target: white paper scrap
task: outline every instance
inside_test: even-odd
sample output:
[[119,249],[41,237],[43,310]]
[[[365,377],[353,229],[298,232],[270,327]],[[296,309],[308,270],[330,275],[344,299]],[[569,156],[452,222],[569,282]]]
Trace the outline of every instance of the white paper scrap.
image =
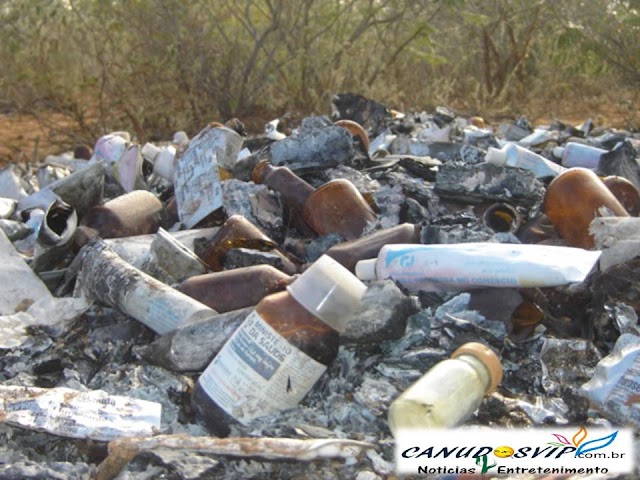
[[187,228],[191,228],[211,213],[221,207],[223,202],[218,169],[219,162],[222,166],[228,163],[229,157],[235,161],[242,144],[242,137],[228,128],[217,128],[207,127],[192,139],[187,150],[180,157],[177,163],[174,180],[175,192],[180,220]]
[[0,231],[0,282],[0,315],[8,315],[27,310],[39,298],[47,297],[52,298],[51,294],[45,285],[19,255],[15,248],[2,231]]
[[69,323],[87,310],[91,304],[86,298],[57,298],[50,296],[43,296],[32,304],[26,311],[8,315],[0,315],[0,348],[6,349],[18,347],[27,340],[28,336],[26,329],[29,326],[42,326],[63,325]]
[[108,441],[124,437],[154,434],[160,428],[161,404],[154,402],[112,395],[100,390],[83,392],[66,388],[56,388],[50,389],[14,386],[0,386],[0,421],[11,425],[67,437]]

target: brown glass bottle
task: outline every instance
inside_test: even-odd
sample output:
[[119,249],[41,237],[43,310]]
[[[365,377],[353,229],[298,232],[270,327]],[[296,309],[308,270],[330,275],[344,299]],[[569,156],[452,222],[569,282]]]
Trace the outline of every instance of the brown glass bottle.
[[583,168],[571,168],[556,177],[548,186],[544,200],[544,207],[547,215],[564,240],[572,246],[588,249],[593,248],[594,244],[593,236],[589,232],[589,226],[594,217],[601,216],[600,209],[605,206],[614,216],[628,217],[628,213],[616,198],[593,171]]
[[[319,235],[327,235],[333,233],[340,235],[347,240],[358,238],[369,221],[375,219],[375,214],[369,205],[351,182],[345,179],[331,180],[316,190],[310,185],[285,167],[275,167],[264,161],[260,161],[253,171],[252,178],[255,183],[264,183],[281,194],[284,201],[290,209],[291,219],[295,221],[301,218],[302,223]],[[303,228],[298,221],[295,226]]]
[[507,203],[498,202],[491,204],[482,204],[475,208],[476,216],[481,217],[484,225],[496,232],[516,232],[520,227],[522,219],[521,215],[515,207]]
[[358,304],[366,288],[360,281],[329,257],[323,256],[285,290],[265,297],[232,336],[197,381],[192,398],[192,405],[198,419],[202,420],[209,430],[219,436],[228,436],[229,424],[235,421],[248,422],[253,418],[295,406],[306,394],[338,353],[339,331],[344,330],[346,317]]
[[279,167],[271,165],[267,160],[261,160],[252,171],[252,180],[257,184],[265,184],[271,189],[279,192],[286,206],[299,214],[302,210],[303,204],[307,199],[315,190],[315,188],[298,176],[287,167]]
[[357,239],[361,234],[368,222],[375,219],[376,215],[366,201],[351,182],[345,179],[336,179],[325,183],[308,197],[303,206],[303,217],[306,223],[319,235],[327,235],[334,232],[347,240]]
[[[150,192],[143,190],[136,190],[120,196],[101,205],[92,208],[83,217],[80,225],[91,229],[102,238],[117,238],[156,233],[160,226],[164,213],[162,204],[158,198]],[[75,241],[76,245],[81,241],[79,236]]]
[[258,265],[202,275],[193,276],[180,283],[175,289],[195,299],[221,313],[255,305],[266,296],[283,290],[293,281],[292,277],[269,265]]
[[519,240],[524,244],[536,244],[540,243],[551,244],[560,244],[562,240],[558,232],[554,227],[547,215],[543,214],[539,214],[521,226],[516,235]]
[[207,244],[204,249],[201,255],[201,259],[215,272],[223,270],[224,260],[228,251],[234,248],[251,248],[269,251],[282,257],[284,266],[283,270],[290,275],[297,271],[295,264],[274,247],[276,247],[276,243],[244,217],[240,215],[231,215],[223,225]]
[[358,123],[354,121],[350,120],[343,119],[335,122],[334,125],[342,127],[346,129],[351,133],[354,138],[357,137],[365,153],[368,152],[369,147],[370,143],[368,135],[362,126]]
[[400,225],[379,231],[367,236],[344,242],[338,243],[324,252],[353,273],[355,270],[355,266],[358,261],[377,257],[380,250],[385,244],[397,244],[420,243],[420,226],[408,223],[405,223]]
[[631,216],[640,216],[640,193],[633,183],[621,176],[607,176],[602,181],[618,200]]

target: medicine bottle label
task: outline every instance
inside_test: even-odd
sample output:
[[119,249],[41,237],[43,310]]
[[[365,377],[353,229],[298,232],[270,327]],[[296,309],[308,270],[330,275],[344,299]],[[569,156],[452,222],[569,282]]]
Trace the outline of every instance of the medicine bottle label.
[[263,320],[257,312],[253,311],[236,331],[200,377],[199,383],[208,396],[227,413],[244,424],[254,418],[296,406],[313,386],[327,368],[292,345]]
[[640,355],[635,355],[633,362],[626,370],[618,380],[607,397],[605,402],[605,406],[610,413],[619,419],[623,423],[631,422],[636,425],[640,425],[640,408],[637,407],[640,400]]

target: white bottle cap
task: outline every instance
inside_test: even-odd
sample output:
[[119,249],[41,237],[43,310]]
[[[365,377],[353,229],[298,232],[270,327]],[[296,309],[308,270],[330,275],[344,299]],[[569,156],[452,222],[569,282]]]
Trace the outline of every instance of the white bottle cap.
[[179,131],[174,133],[173,139],[173,143],[177,145],[181,145],[185,144],[189,142],[189,138],[187,134],[183,131]]
[[160,152],[160,149],[154,145],[150,143],[146,143],[143,147],[141,152],[144,158],[151,162],[155,161],[154,160]]
[[357,262],[355,268],[355,273],[358,278],[362,280],[369,281],[378,279],[375,271],[376,259],[368,259],[366,260],[362,260]]
[[553,150],[553,154],[557,159],[561,159],[563,155],[565,148],[566,147],[556,146]]
[[344,331],[349,314],[357,307],[367,287],[344,267],[327,255],[323,255],[297,278],[287,289],[290,295],[308,311],[334,329],[340,332]]
[[500,166],[506,164],[506,151],[499,149],[494,148],[489,146],[487,153],[485,157],[485,161]]

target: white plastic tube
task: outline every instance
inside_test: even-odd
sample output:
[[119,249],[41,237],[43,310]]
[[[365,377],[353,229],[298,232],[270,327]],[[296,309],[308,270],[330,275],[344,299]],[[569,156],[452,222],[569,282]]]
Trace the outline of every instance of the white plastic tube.
[[356,275],[363,280],[386,279],[390,278],[398,282],[411,291],[457,291],[483,287],[548,287],[583,281],[592,269],[600,256],[601,252],[568,247],[536,245],[477,243],[428,245],[402,244],[385,245],[380,251],[377,259],[359,261],[356,265]]
[[578,167],[588,168],[592,170],[597,170],[601,157],[604,154],[608,152],[606,150],[595,147],[574,142],[569,142],[563,147],[556,147],[554,150],[554,155],[559,158],[561,158],[562,165],[567,168]]
[[489,147],[485,160],[496,165],[514,167],[526,169],[532,171],[538,178],[547,177],[554,177],[564,172],[566,168],[553,162],[538,154],[516,144],[510,143],[499,149]]

